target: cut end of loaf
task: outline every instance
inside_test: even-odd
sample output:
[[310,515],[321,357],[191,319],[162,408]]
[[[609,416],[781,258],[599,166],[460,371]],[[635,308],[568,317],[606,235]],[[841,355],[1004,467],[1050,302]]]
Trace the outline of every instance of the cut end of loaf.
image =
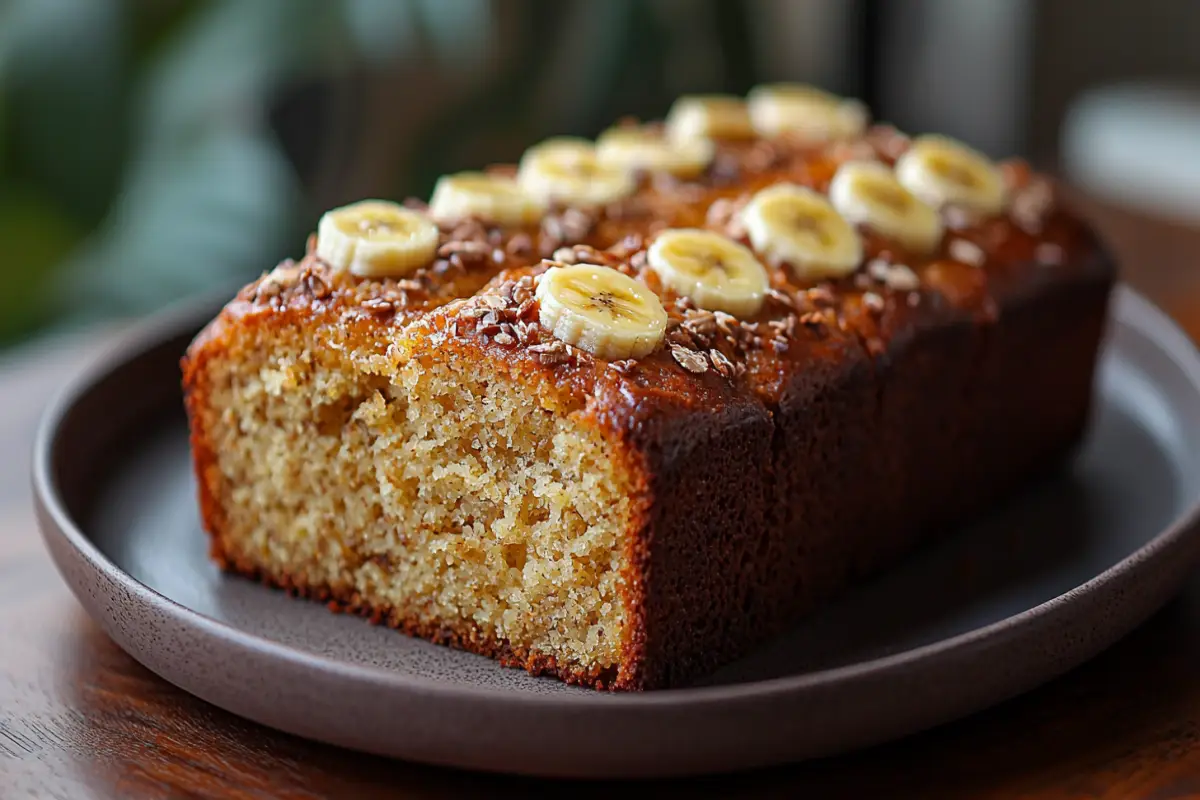
[[527,385],[500,366],[488,369],[478,356],[447,350],[395,365],[354,347],[330,347],[302,329],[285,328],[252,336],[236,330],[223,342],[209,342],[203,358],[188,366],[189,400],[198,446],[207,505],[221,513],[206,513],[218,558],[231,569],[358,608],[411,633],[453,643],[528,669],[598,686],[615,686],[632,680],[624,651],[631,615],[627,602],[624,535],[631,514],[627,479],[606,440],[576,412],[546,409]]

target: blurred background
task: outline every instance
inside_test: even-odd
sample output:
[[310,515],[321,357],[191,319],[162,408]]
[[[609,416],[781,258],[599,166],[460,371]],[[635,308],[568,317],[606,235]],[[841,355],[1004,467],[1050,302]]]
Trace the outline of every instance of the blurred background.
[[1118,251],[1140,253],[1125,275],[1188,324],[1200,301],[1200,182],[1200,94],[1200,3],[1175,0],[547,0],[0,0],[0,350],[50,331],[142,314],[192,294],[240,285],[287,256],[297,256],[322,209],[362,197],[426,196],[439,173],[516,159],[526,146],[550,134],[593,135],[621,115],[660,116],[680,92],[745,90],[763,80],[805,80],[869,102],[878,117],[911,132],[935,129],[962,138],[994,156],[1021,154],[1077,186]]

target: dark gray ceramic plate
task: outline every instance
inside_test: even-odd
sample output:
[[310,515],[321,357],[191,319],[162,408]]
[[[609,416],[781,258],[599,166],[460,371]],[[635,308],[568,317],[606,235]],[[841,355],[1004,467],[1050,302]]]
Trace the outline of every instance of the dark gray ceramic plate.
[[231,712],[299,735],[379,754],[464,767],[559,776],[649,776],[721,771],[825,755],[907,734],[984,708],[1034,686],[1084,661],[1135,627],[1174,593],[1200,552],[1196,520],[1200,486],[1200,358],[1185,337],[1149,304],[1124,288],[1118,294],[1097,389],[1097,413],[1085,445],[1073,460],[987,516],[836,603],[784,637],[693,688],[635,695],[604,695],[506,669],[482,658],[431,645],[218,572],[207,559],[194,501],[176,360],[213,305],[177,310],[153,320],[65,392],[46,417],[35,454],[34,482],[45,539],[62,573],[88,611],[123,648],[165,679]]

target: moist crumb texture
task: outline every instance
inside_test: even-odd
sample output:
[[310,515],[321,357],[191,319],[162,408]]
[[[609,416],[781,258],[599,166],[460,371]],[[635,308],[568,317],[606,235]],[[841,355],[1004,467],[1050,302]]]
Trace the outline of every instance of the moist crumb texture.
[[296,588],[323,587],[347,605],[371,608],[416,630],[454,632],[507,651],[513,661],[532,663],[552,655],[557,669],[601,682],[616,677],[627,616],[623,590],[621,534],[628,524],[629,501],[603,439],[573,416],[552,414],[504,374],[476,375],[473,363],[456,360],[379,372],[379,361],[332,348],[303,331],[286,330],[248,350],[244,358],[212,365],[206,379],[211,414],[204,424],[216,455],[225,512],[216,550],[231,564]]

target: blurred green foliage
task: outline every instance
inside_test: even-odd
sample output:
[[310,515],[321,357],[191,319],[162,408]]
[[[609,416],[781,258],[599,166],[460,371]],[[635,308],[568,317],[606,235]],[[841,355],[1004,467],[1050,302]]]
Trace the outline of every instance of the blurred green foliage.
[[347,47],[345,3],[292,0],[205,3],[186,0],[6,0],[0,4],[0,240],[4,246],[3,268],[4,291],[0,293],[0,342],[12,339],[49,320],[137,312],[228,278],[245,264],[269,262],[280,251],[298,191],[291,170],[257,113],[270,85]]
[[751,83],[744,16],[733,2],[648,3],[641,0],[170,0],[0,0],[0,337],[0,347],[51,324],[146,312],[168,301],[219,285],[235,286],[298,250],[322,206],[368,194],[425,194],[440,172],[513,157],[535,138],[552,132],[590,135],[620,113],[653,115],[680,86],[671,62],[695,53],[698,35],[711,37],[714,56],[691,66],[698,88],[741,91]]

